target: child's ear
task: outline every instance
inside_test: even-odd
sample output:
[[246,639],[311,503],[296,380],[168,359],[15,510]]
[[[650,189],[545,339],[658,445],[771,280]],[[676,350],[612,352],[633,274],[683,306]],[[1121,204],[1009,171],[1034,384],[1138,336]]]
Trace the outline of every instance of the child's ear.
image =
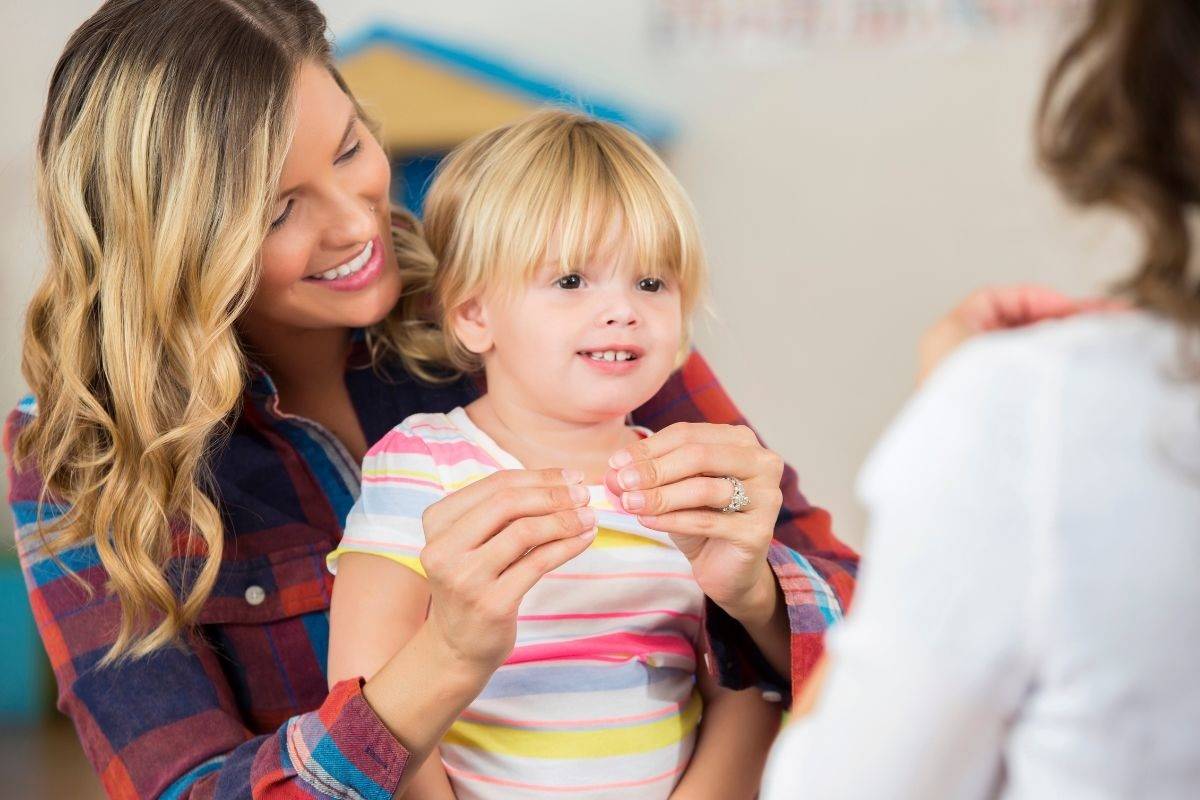
[[473,298],[455,308],[449,316],[452,331],[467,350],[477,355],[483,355],[493,347],[494,342],[488,318],[487,307],[477,298]]

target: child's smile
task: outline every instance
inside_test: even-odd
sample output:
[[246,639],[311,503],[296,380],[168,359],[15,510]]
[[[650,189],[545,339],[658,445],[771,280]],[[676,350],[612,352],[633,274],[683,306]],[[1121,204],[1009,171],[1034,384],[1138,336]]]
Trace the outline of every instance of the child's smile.
[[644,353],[643,348],[633,345],[618,343],[610,343],[579,351],[577,355],[587,361],[591,367],[602,374],[613,375],[624,375],[633,371],[639,366],[639,362]]

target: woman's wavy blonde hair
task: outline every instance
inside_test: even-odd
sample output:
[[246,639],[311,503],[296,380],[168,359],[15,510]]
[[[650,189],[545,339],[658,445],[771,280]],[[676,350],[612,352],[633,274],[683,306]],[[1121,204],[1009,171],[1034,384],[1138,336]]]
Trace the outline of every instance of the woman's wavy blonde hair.
[[[273,199],[291,137],[293,91],[300,63],[316,61],[347,89],[332,64],[324,17],[308,0],[109,0],[72,35],[54,71],[37,144],[37,186],[47,239],[48,270],[28,309],[21,369],[37,401],[38,413],[16,439],[15,462],[30,458],[45,480],[38,514],[42,540],[53,553],[92,540],[122,610],[120,631],[105,661],[144,655],[177,640],[193,624],[211,592],[221,559],[224,527],[206,473],[206,459],[236,418],[248,370],[234,326],[259,280],[258,252],[268,229]],[[430,271],[428,252],[413,223],[395,234],[401,266]],[[397,351],[398,311],[369,335],[375,352]],[[48,503],[66,509],[63,517],[41,521]]]
[[[424,233],[437,265],[419,289],[431,305],[426,323],[411,323],[402,341],[408,364],[435,366],[458,374],[479,371],[480,359],[460,343],[447,321],[449,313],[472,298],[491,291],[511,291],[529,279],[554,249],[561,274],[573,272],[618,238],[647,276],[672,278],[680,288],[685,321],[704,298],[707,269],[694,209],[680,184],[650,147],[625,128],[570,109],[547,108],[460,144],[440,165],[425,202]],[[689,330],[684,331],[682,352],[686,352]],[[420,315],[414,310],[406,319],[417,320]],[[415,279],[408,290],[418,291]]]

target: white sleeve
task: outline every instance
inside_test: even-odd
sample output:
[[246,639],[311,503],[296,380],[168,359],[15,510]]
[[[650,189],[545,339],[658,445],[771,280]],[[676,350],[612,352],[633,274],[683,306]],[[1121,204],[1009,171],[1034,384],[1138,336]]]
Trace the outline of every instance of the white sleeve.
[[998,777],[1007,728],[1032,680],[1040,586],[1038,550],[1053,507],[1057,417],[1054,370],[1000,336],[967,345],[944,366],[899,417],[870,458],[860,477],[859,492],[870,514],[869,536],[858,591],[847,619],[829,634],[829,676],[814,713],[789,727],[777,743],[766,777],[764,799],[989,797]]
[[426,508],[446,496],[435,461],[425,441],[404,423],[388,433],[368,451],[363,461],[361,493],[348,515],[340,545],[327,557],[327,567],[336,574],[337,559],[345,552],[364,552],[388,558],[410,568],[423,577],[425,573],[418,556],[425,543],[422,516]]

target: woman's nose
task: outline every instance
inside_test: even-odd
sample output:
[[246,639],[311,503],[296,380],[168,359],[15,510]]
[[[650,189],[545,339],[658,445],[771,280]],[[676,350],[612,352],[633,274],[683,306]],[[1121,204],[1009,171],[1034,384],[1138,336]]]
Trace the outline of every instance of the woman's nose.
[[330,206],[330,217],[326,237],[327,246],[331,249],[338,249],[363,245],[379,233],[375,210],[366,200],[357,196],[345,196],[336,199]]

